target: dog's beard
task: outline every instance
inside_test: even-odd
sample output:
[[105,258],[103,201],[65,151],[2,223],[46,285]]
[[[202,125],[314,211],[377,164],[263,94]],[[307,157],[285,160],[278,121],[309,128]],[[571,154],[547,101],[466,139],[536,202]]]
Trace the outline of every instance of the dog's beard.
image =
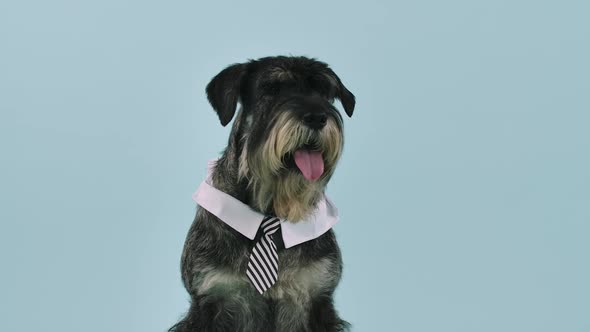
[[[329,117],[325,127],[321,131],[314,130],[304,125],[290,113],[280,114],[263,145],[252,151],[248,151],[247,137],[240,158],[239,177],[248,179],[249,186],[253,194],[253,204],[262,211],[272,210],[277,217],[287,219],[294,222],[302,220],[312,212],[323,194],[325,186],[331,177],[342,152],[343,142],[342,132],[335,119]],[[321,152],[325,170],[319,179],[312,181],[305,178],[300,171],[289,165],[288,161],[297,150],[308,147]]]

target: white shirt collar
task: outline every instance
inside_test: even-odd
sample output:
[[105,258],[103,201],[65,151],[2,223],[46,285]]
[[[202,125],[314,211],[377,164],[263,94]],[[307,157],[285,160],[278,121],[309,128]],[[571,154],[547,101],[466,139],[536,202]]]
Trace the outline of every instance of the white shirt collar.
[[[251,208],[237,199],[215,188],[211,184],[211,175],[216,159],[208,162],[208,174],[206,180],[202,182],[192,197],[197,204],[211,213],[240,233],[250,239],[254,239],[257,232],[262,221],[265,216]],[[303,220],[294,223],[281,218],[281,226],[283,241],[286,248],[288,248],[319,237],[333,227],[338,221],[338,211],[332,202],[325,196],[318,204],[315,210],[310,216]]]

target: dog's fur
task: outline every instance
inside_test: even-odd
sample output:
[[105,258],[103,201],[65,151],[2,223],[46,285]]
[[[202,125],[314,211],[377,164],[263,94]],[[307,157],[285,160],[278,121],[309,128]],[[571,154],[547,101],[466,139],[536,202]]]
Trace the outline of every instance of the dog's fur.
[[[346,113],[351,117],[355,103],[354,96],[326,64],[306,57],[269,57],[229,66],[214,77],[207,87],[207,96],[224,127],[233,119],[239,101],[242,106],[235,119],[226,149],[214,168],[211,185],[240,200],[261,213],[270,214],[296,222],[308,216],[322,197],[326,185],[333,173],[343,147],[342,117],[332,103],[336,99],[340,100]],[[254,243],[200,207],[186,240],[181,263],[182,277],[185,287],[191,296],[191,306],[185,317],[169,330],[175,332],[244,331],[261,332],[265,331],[292,332],[347,331],[349,324],[339,318],[333,303],[333,293],[341,277],[342,265],[340,252],[332,230],[313,240],[285,249],[280,232],[274,237],[279,249],[279,273],[277,282],[261,296],[245,276],[250,251]],[[322,151],[325,167],[323,175],[316,181],[307,181],[294,165],[293,156],[295,150],[302,147]],[[327,123],[321,129],[309,127],[302,118],[309,113],[322,113],[327,115]]]

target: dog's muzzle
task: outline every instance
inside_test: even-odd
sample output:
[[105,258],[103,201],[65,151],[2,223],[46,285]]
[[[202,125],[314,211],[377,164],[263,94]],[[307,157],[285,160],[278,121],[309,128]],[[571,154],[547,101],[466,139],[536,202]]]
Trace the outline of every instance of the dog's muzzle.
[[325,149],[327,144],[321,140],[327,140],[325,130],[331,129],[326,127],[328,127],[331,117],[337,121],[338,114],[335,108],[323,98],[311,96],[290,96],[281,106],[281,108],[287,109],[301,125],[303,131],[298,131],[298,134],[290,138],[300,143],[295,149],[290,151],[289,157],[293,161],[295,166],[308,181],[317,181],[324,173],[325,169]]

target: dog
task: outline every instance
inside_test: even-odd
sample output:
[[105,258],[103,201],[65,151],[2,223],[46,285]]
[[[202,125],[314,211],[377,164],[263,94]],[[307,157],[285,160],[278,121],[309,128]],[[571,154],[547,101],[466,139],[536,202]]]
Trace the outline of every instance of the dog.
[[[191,298],[190,308],[184,317],[168,331],[175,332],[241,331],[246,332],[317,332],[348,331],[351,325],[340,318],[334,306],[333,295],[342,275],[342,258],[332,227],[337,218],[336,209],[324,194],[326,185],[332,176],[343,149],[343,117],[332,103],[338,98],[347,116],[352,116],[355,105],[355,97],[326,63],[306,57],[274,56],[231,65],[215,76],[206,87],[207,97],[224,127],[235,117],[226,148],[219,159],[211,163],[209,176],[195,195],[199,204],[194,221],[188,233],[181,259],[181,271],[183,283]],[[228,221],[215,200],[209,196],[214,193],[225,197],[236,206],[242,205],[243,216],[254,214],[280,220],[274,234],[269,235],[262,229],[251,229],[250,239],[240,231],[242,214]],[[258,263],[269,262],[269,268],[279,261],[276,278],[264,266],[256,274],[251,268],[256,243],[262,240],[266,248],[259,253],[268,254]],[[318,226],[320,218],[329,222]],[[326,216],[315,216],[321,209]],[[310,238],[308,229],[317,231]]]

